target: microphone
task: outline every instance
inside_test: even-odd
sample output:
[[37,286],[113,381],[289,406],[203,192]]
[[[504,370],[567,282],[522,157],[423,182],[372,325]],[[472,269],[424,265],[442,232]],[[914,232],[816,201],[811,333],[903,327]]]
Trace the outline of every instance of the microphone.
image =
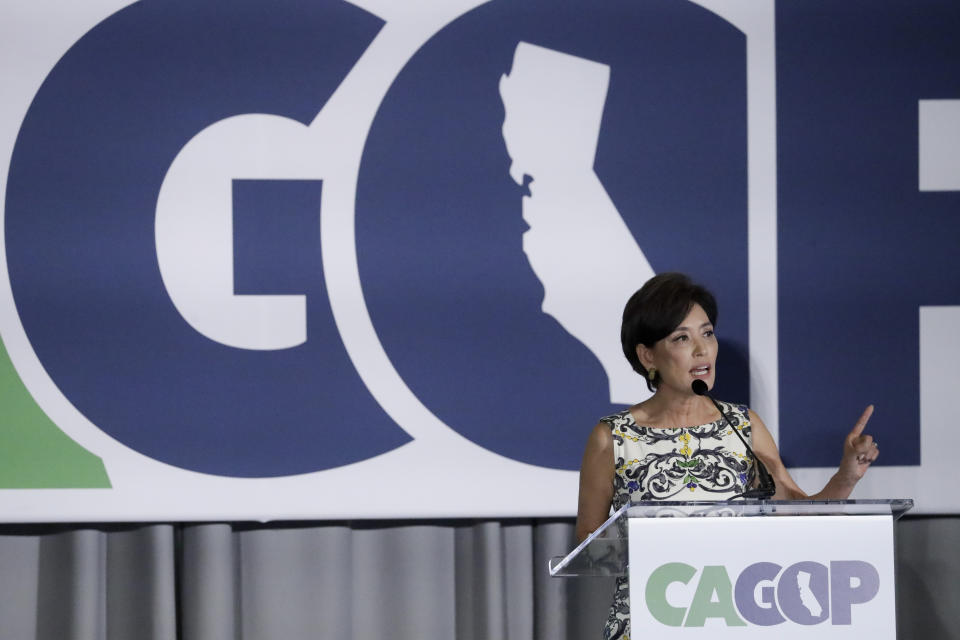
[[708,388],[706,383],[700,379],[695,379],[691,385],[691,389],[696,395],[705,397],[711,401],[732,430],[742,442],[755,463],[759,480],[759,486],[739,494],[730,499],[738,497],[749,498],[768,499],[772,497],[776,490],[775,482],[763,463],[755,454],[749,444],[732,423],[717,401],[707,394]]

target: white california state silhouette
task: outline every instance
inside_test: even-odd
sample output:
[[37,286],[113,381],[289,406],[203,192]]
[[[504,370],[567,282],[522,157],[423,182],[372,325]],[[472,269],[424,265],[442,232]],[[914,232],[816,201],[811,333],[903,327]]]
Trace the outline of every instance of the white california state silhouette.
[[642,399],[646,391],[622,353],[618,338],[623,307],[630,294],[655,274],[593,168],[610,75],[610,66],[521,41],[516,48],[510,73],[500,77],[500,93],[505,109],[503,136],[512,163],[509,174],[521,186],[525,176],[531,176],[530,195],[523,197],[523,218],[530,228],[523,235],[523,249],[545,292],[542,309],[597,357],[608,376],[611,403],[630,404]]
[[800,596],[801,603],[809,612],[814,618],[818,618],[822,613],[822,608],[810,585],[812,576],[809,572],[799,571],[796,578]]

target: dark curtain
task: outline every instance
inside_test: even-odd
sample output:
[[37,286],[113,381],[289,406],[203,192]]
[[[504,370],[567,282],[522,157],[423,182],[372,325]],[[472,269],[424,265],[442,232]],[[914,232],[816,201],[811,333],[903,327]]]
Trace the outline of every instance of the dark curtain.
[[[571,520],[506,520],[496,521],[301,523],[254,524],[0,525],[0,640],[241,640],[383,638],[392,640],[599,639],[613,584],[609,578],[550,579],[546,568],[549,557],[563,554],[574,546]],[[960,517],[908,517],[897,523],[898,629],[901,637],[960,638]]]

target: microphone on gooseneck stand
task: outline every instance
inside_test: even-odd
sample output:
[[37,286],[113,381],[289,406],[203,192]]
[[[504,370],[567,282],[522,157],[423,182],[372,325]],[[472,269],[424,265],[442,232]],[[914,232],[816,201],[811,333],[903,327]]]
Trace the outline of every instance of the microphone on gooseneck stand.
[[717,401],[707,394],[708,389],[706,383],[700,379],[695,379],[691,385],[692,391],[697,395],[705,397],[710,400],[723,417],[733,432],[741,441],[756,465],[759,481],[759,486],[739,494],[732,499],[739,497],[746,498],[768,499],[772,497],[776,490],[775,482],[763,463],[755,454],[750,446],[732,423]]

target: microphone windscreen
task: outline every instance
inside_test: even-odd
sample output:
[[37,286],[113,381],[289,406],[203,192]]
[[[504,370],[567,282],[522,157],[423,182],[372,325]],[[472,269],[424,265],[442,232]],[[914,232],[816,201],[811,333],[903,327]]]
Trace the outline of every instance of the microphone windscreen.
[[702,379],[697,379],[692,382],[691,387],[693,392],[697,395],[705,395],[708,390],[708,386]]

